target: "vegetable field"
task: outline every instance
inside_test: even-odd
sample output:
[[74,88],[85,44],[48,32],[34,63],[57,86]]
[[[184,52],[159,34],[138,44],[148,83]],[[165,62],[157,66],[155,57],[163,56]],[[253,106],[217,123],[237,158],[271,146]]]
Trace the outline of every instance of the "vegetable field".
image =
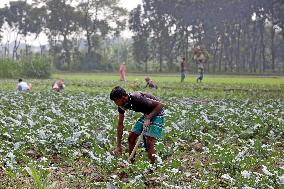
[[[279,78],[272,82],[249,82],[229,83],[219,80],[208,82],[197,84],[192,80],[181,84],[177,81],[166,78],[155,78],[160,88],[156,90],[144,89],[144,84],[141,76],[132,76],[133,80],[137,79],[138,86],[133,87],[132,81],[124,82],[115,81],[114,77],[105,75],[107,79],[101,80],[96,78],[82,80],[65,75],[66,81],[66,90],[61,93],[51,92],[51,80],[33,80],[33,91],[28,94],[14,91],[16,81],[10,80],[0,80],[0,188],[156,188],[280,188],[284,186],[284,78]],[[139,148],[135,163],[123,168],[120,164],[127,160],[127,139],[128,133],[141,114],[130,111],[126,113],[125,129],[123,134],[124,150],[122,157],[116,158],[113,153],[116,143],[117,110],[115,104],[109,100],[109,92],[115,85],[120,85],[130,91],[135,89],[149,92],[160,97],[165,104],[166,121],[163,138],[156,143],[157,155],[157,162],[153,167],[149,164],[146,153],[143,147]],[[150,173],[150,168],[155,170]],[[224,77],[223,81],[229,80]]]

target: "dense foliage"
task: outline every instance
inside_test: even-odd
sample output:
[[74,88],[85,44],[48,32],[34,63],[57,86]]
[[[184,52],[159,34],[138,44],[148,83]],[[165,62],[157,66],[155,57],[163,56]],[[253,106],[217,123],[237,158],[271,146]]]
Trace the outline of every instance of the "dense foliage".
[[[135,163],[126,167],[121,167],[121,163],[127,160],[126,144],[128,132],[141,114],[133,112],[127,112],[123,137],[125,150],[122,157],[116,158],[113,154],[116,140],[117,110],[115,104],[110,101],[108,94],[112,86],[120,84],[130,91],[129,83],[120,83],[116,81],[66,81],[67,89],[61,93],[50,92],[50,81],[44,81],[34,80],[34,92],[28,93],[12,92],[9,81],[1,81],[0,106],[0,188],[104,188],[216,188],[220,187],[229,188],[281,188],[284,183],[283,151],[284,113],[283,93],[273,91],[273,88],[264,88],[259,85],[253,86],[246,86],[235,84],[223,89],[223,85],[200,85],[169,83],[160,83],[160,90],[150,91],[161,98],[165,104],[166,121],[164,136],[157,144],[158,160],[153,173],[148,172],[150,165],[143,148],[139,148]],[[229,87],[233,87],[235,91],[223,91]]]
[[49,77],[51,73],[51,61],[49,58],[42,56],[34,56],[32,57],[26,57],[20,60],[16,60],[14,61],[10,59],[0,59],[0,78],[18,78],[22,77],[31,78],[49,78]]

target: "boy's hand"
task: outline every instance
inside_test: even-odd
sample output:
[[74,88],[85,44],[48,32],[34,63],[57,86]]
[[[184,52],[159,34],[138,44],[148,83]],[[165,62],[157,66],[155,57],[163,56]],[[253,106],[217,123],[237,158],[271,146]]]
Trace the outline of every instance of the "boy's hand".
[[151,123],[150,121],[151,120],[146,118],[144,121],[144,127],[149,127]]
[[122,150],[121,146],[117,146],[115,150],[114,151],[115,156],[117,157],[121,155],[122,154]]

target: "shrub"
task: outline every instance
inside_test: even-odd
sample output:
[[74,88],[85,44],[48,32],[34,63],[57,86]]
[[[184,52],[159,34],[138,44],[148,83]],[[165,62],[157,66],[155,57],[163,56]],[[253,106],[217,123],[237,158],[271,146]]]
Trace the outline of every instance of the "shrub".
[[21,73],[21,66],[18,62],[11,59],[1,59],[0,62],[0,78],[16,78],[20,77]]
[[51,62],[50,58],[46,57],[37,56],[33,57],[29,57],[25,58],[21,61],[22,69],[22,75],[28,78],[49,78],[51,73]]
[[49,57],[33,56],[31,57],[26,57],[20,60],[4,59],[0,60],[0,78],[17,78],[21,77],[32,78],[49,78],[51,73],[51,61]]

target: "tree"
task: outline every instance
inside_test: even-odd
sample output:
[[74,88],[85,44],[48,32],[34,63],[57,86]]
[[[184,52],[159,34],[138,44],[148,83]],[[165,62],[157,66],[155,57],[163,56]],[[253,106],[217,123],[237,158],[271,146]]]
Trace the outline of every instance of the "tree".
[[1,30],[4,23],[4,8],[0,8],[0,43],[2,39],[2,30]]
[[130,30],[133,31],[134,35],[132,38],[133,40],[133,56],[136,61],[138,64],[143,63],[145,64],[145,69],[144,67],[146,74],[148,71],[148,64],[147,64],[149,57],[149,52],[148,41],[149,35],[147,31],[147,23],[142,23],[143,18],[142,17],[142,10],[141,5],[138,5],[137,7],[130,12],[129,27]]
[[96,42],[96,36],[104,38],[109,34],[113,33],[117,36],[125,27],[125,19],[124,17],[127,13],[126,9],[122,8],[118,6],[118,0],[84,0],[79,2],[78,9],[81,15],[80,25],[86,36],[87,41],[88,53],[95,52]]
[[[61,41],[62,39],[62,44],[63,52],[62,56],[64,60],[63,61],[67,63],[68,69],[70,69],[71,59],[70,51],[72,48],[72,44],[68,37],[78,31],[79,27],[78,28],[79,24],[80,12],[76,11],[74,7],[69,4],[67,4],[67,1],[63,0],[46,0],[46,7],[48,14],[47,12],[46,19],[47,24],[46,26],[48,30],[48,37],[50,38],[51,46],[56,46],[57,40]],[[54,44],[51,43],[53,42]]]

